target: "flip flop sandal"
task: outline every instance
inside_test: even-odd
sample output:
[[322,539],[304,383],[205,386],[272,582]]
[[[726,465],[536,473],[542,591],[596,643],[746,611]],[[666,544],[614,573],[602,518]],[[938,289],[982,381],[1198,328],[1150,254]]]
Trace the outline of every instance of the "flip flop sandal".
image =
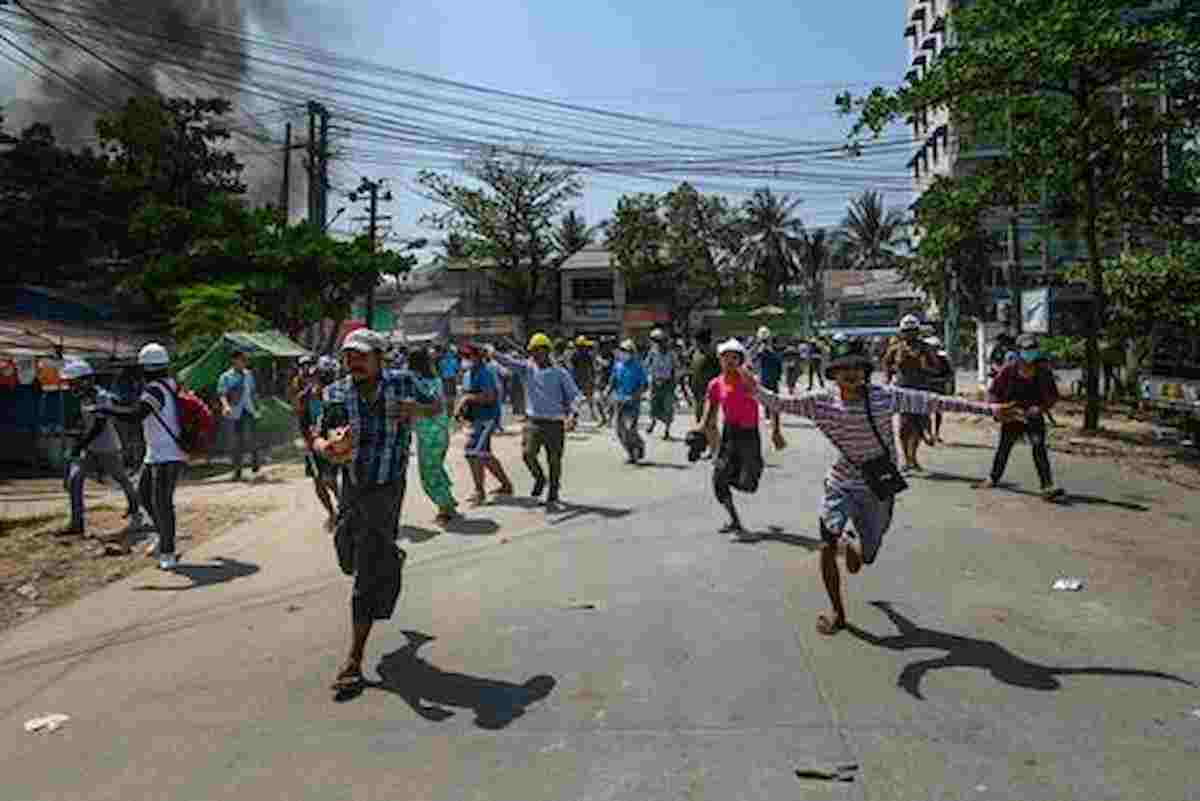
[[338,692],[343,692],[355,690],[361,688],[365,683],[365,678],[360,670],[351,672],[344,672],[338,675],[332,684],[331,689]]
[[823,614],[818,616],[816,627],[818,633],[827,636],[831,636],[846,628],[845,621],[837,621]]

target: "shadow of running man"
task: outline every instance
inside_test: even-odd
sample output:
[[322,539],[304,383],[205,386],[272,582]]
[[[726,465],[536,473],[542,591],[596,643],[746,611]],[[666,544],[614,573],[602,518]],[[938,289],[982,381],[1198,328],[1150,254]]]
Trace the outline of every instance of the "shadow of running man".
[[475,715],[474,724],[485,729],[502,729],[524,714],[526,707],[545,698],[556,685],[555,679],[547,675],[538,675],[521,684],[443,671],[417,655],[420,648],[435,638],[416,631],[403,631],[408,641],[404,647],[383,656],[377,668],[381,681],[368,686],[397,694],[421,717],[436,722],[444,721],[455,714],[449,707],[469,708]]
[[849,623],[846,630],[855,637],[873,645],[893,650],[938,649],[947,651],[943,657],[916,661],[904,667],[896,684],[918,700],[925,700],[919,685],[927,672],[944,668],[967,667],[988,670],[995,679],[1010,685],[1034,690],[1053,691],[1062,687],[1058,677],[1071,675],[1130,676],[1161,679],[1193,686],[1192,682],[1161,671],[1099,667],[1055,667],[1033,663],[1014,654],[996,642],[946,633],[920,627],[896,611],[890,602],[876,601],[870,603],[884,612],[900,633],[896,636],[878,636]]

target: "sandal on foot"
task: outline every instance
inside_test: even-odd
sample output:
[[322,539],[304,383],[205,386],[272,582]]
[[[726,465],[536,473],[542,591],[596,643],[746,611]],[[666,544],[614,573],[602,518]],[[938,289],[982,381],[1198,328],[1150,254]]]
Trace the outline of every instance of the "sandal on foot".
[[468,499],[468,503],[472,506],[480,506],[486,503],[487,499],[487,496],[483,494],[474,494]]
[[352,691],[361,688],[365,683],[365,679],[360,669],[343,669],[335,679],[331,686],[331,689],[338,692]]
[[822,635],[831,636],[846,628],[846,621],[843,619],[832,618],[824,613],[818,616],[816,627],[817,631]]

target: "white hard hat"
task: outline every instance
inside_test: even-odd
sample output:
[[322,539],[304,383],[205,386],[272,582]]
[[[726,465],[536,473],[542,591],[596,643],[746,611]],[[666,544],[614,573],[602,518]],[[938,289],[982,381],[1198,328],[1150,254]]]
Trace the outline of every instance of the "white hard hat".
[[735,338],[731,338],[720,344],[717,348],[718,355],[722,355],[727,352],[736,352],[740,354],[744,357],[746,354],[746,350],[743,344]]
[[665,338],[665,332],[660,328],[654,328],[650,334],[650,338],[656,340]]
[[636,344],[633,339],[627,338],[620,343],[619,349],[626,352],[632,353],[636,351]]
[[849,339],[846,334],[842,332],[838,332],[833,336],[832,341],[838,343],[845,342]]
[[73,380],[91,376],[95,374],[93,369],[87,361],[80,359],[72,359],[65,362],[61,372],[61,377],[67,380]]
[[756,336],[760,339],[765,339],[770,337],[772,333],[770,328],[764,325],[759,328]]
[[144,368],[162,368],[167,367],[170,363],[170,357],[168,352],[165,347],[157,343],[149,343],[140,350],[138,357],[138,364]]
[[910,314],[904,316],[901,320],[899,325],[900,331],[909,331],[919,329],[920,325],[920,320],[914,315]]
[[941,340],[936,336],[930,336],[923,339],[924,343],[933,347],[940,347],[942,344]]
[[341,351],[352,350],[365,353],[376,351],[383,352],[387,345],[386,339],[381,335],[369,329],[361,328],[349,333],[343,342]]

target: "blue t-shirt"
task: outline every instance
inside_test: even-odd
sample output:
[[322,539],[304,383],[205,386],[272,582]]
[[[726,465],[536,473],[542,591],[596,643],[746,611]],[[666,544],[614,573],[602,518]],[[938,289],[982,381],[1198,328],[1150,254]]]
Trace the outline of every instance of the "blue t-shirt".
[[645,389],[647,382],[647,375],[640,361],[634,358],[629,358],[624,361],[616,362],[612,371],[611,382],[614,398],[618,401],[630,401],[638,391]]
[[458,358],[453,352],[445,352],[438,361],[439,374],[442,379],[454,379],[458,377],[460,368]]
[[467,374],[464,385],[465,392],[489,392],[496,393],[496,399],[490,403],[472,403],[472,420],[495,420],[501,417],[501,408],[499,400],[499,381],[494,367],[486,364],[475,364]]

